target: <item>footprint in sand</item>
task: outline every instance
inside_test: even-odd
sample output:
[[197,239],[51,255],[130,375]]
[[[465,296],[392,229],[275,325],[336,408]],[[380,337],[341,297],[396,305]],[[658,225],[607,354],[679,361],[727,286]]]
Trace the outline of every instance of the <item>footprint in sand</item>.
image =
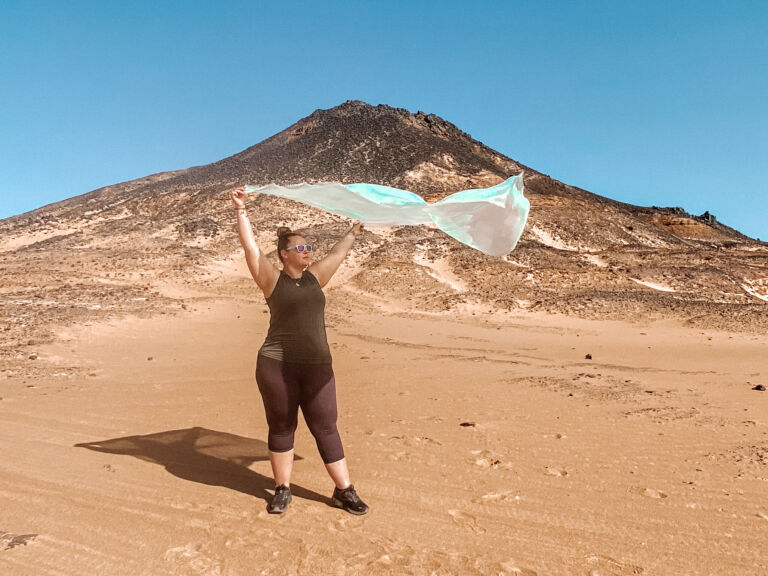
[[478,503],[513,502],[518,503],[521,501],[521,497],[513,491],[509,490],[509,491],[487,493],[473,500],[473,502]]
[[368,516],[353,516],[346,514],[345,516],[337,518],[332,521],[327,523],[327,526],[330,532],[338,533],[347,531],[351,529],[357,531],[360,527],[361,523],[365,523],[368,519]]
[[502,574],[506,575],[521,576],[538,576],[536,571],[526,568],[519,568],[513,560],[508,560],[508,561],[501,563]]
[[390,454],[386,457],[391,461],[397,462],[405,460],[406,461],[410,460],[410,454],[405,451],[399,451]]
[[479,525],[475,517],[467,513],[457,509],[452,509],[447,512],[452,518],[454,522],[463,527],[471,530],[477,534],[483,534],[487,530]]
[[191,544],[186,544],[188,545],[171,548],[166,551],[163,558],[171,565],[174,573],[185,574],[191,575],[196,574],[208,576],[221,576],[221,566],[218,561],[202,552],[199,545],[195,546]]
[[409,447],[432,446],[441,446],[441,442],[426,436],[391,436],[389,439],[390,442],[395,443]]
[[472,453],[475,457],[474,464],[478,467],[484,469],[502,469],[509,470],[513,468],[512,464],[502,460],[501,456],[493,452],[486,450],[473,450]]
[[643,568],[638,566],[620,562],[609,557],[598,555],[587,555],[585,559],[589,572],[589,576],[633,576],[643,574],[644,572]]
[[645,488],[640,491],[641,495],[651,498],[656,499],[663,499],[669,497],[666,493],[660,490],[649,488]]
[[567,470],[563,468],[559,467],[551,466],[545,466],[544,470],[546,475],[554,476],[559,477],[567,477],[569,474]]

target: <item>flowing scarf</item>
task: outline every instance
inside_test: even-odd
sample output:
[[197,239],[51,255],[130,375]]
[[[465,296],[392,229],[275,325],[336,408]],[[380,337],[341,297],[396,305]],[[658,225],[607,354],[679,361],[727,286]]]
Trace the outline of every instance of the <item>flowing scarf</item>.
[[246,193],[259,193],[291,199],[332,213],[358,220],[367,226],[414,225],[433,223],[445,233],[463,243],[491,256],[503,256],[514,249],[523,231],[529,211],[529,202],[523,195],[523,177],[521,173],[493,187],[460,191],[432,204],[412,192],[379,185],[364,183],[345,185],[339,183],[301,184],[282,186],[274,184],[259,187],[246,185]]

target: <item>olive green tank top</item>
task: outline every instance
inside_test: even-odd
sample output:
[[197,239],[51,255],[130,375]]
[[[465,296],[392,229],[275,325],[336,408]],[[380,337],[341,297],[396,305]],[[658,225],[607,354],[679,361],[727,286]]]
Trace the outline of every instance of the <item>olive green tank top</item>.
[[285,362],[308,364],[320,364],[331,363],[331,356],[326,334],[324,312],[326,300],[318,280],[311,272],[304,270],[300,279],[294,279],[282,270],[271,296],[266,299],[270,312],[270,325],[265,341],[259,351],[260,355]]

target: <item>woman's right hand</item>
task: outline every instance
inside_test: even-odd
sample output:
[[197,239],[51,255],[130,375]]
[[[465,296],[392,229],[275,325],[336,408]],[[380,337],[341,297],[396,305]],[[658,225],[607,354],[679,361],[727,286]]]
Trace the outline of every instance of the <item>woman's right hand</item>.
[[245,207],[244,199],[245,195],[245,186],[243,186],[233,190],[231,193],[231,198],[234,205],[237,210],[244,209]]

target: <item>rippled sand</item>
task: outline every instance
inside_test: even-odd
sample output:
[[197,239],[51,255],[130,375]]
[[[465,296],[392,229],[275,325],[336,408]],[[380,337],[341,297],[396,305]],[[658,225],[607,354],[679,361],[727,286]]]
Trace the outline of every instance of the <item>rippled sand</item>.
[[164,574],[248,575],[257,574],[759,574],[768,571],[765,542],[768,537],[768,394],[751,388],[768,382],[767,336],[685,328],[672,321],[645,323],[598,322],[532,312],[505,314],[482,311],[418,314],[377,302],[346,284],[330,291],[328,321],[339,395],[340,428],[356,486],[373,511],[356,518],[328,505],[332,487],[303,421],[297,435],[293,504],[283,517],[265,513],[272,485],[266,450],[266,424],[252,369],[269,318],[259,297],[200,297],[178,314],[59,329],[59,342],[39,348],[35,364],[50,369],[0,379],[0,489],[3,499],[0,532],[0,573],[9,575]]

